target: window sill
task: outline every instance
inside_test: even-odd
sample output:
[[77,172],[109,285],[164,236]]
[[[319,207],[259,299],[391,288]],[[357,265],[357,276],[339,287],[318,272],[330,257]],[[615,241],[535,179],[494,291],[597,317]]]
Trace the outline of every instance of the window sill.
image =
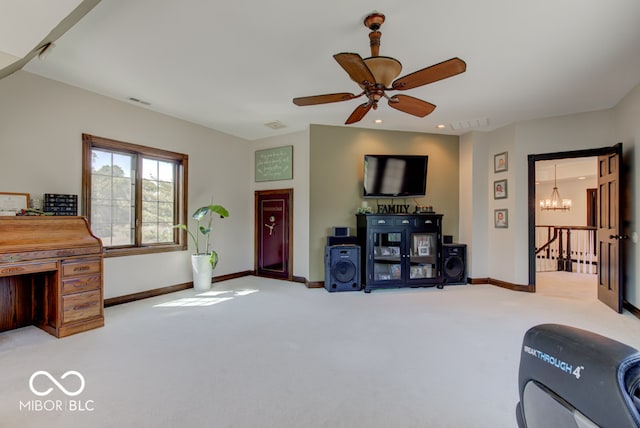
[[187,245],[173,244],[170,245],[160,245],[137,247],[113,248],[104,248],[103,253],[105,258],[149,254],[179,251],[187,251]]

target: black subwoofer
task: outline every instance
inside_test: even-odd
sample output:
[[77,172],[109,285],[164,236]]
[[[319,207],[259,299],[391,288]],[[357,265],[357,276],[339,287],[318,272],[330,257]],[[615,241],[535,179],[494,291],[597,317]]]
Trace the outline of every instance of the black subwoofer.
[[324,288],[331,292],[338,291],[357,291],[361,289],[360,260],[360,247],[356,245],[337,245],[329,246],[325,246],[325,275]]
[[466,265],[466,244],[443,244],[443,272],[444,280],[448,285],[453,284],[467,284]]

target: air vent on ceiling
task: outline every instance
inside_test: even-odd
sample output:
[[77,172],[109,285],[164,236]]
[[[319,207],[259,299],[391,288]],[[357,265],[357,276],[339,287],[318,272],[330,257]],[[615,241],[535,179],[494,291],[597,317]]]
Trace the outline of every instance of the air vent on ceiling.
[[275,130],[279,129],[286,128],[286,125],[279,121],[272,121],[274,122],[265,123],[264,125],[270,128]]
[[127,99],[130,101],[142,104],[148,106],[149,106],[152,104],[148,102],[134,97],[128,97]]
[[488,118],[482,118],[478,119],[473,119],[456,121],[451,123],[450,126],[453,130],[463,130],[479,128],[485,127],[489,125],[489,121]]

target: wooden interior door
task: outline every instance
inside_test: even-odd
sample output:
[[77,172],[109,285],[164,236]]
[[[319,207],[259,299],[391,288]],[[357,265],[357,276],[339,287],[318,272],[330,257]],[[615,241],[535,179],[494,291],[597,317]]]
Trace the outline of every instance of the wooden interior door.
[[293,189],[285,189],[281,190],[255,191],[255,270],[257,275],[292,280],[293,276],[292,267],[293,256],[292,251],[292,219]]
[[621,211],[620,207],[621,185],[622,145],[618,144],[612,148],[611,152],[598,156],[598,228],[597,233],[598,247],[598,298],[617,312],[622,313],[623,293],[623,281],[622,258],[620,252],[620,240],[625,237],[621,233]]

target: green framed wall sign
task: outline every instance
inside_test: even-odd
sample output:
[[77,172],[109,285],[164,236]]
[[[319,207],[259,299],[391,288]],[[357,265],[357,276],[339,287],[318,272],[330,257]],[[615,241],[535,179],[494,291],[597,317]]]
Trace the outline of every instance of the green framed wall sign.
[[255,151],[255,181],[258,182],[293,179],[293,146],[279,147]]

